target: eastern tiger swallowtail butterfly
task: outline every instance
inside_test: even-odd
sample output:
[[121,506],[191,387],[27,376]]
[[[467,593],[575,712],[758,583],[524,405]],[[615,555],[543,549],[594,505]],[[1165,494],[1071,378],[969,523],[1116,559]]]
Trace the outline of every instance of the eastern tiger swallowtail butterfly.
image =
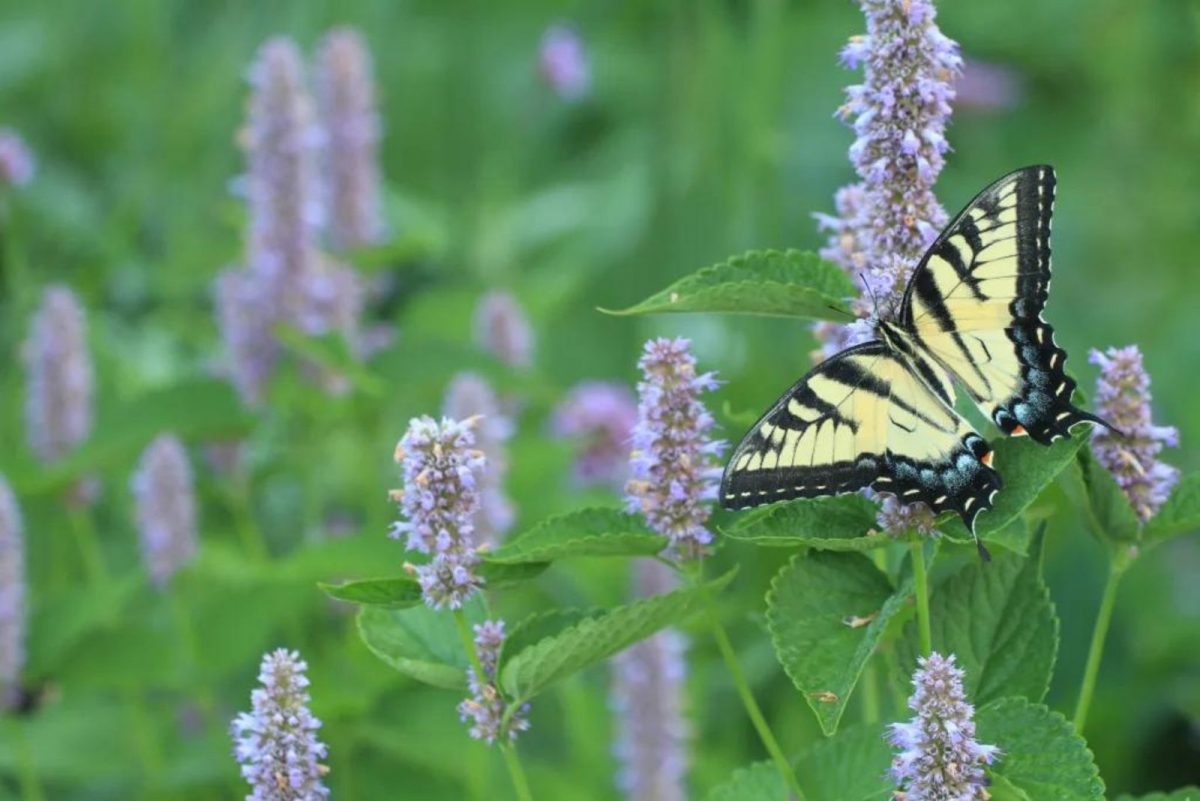
[[726,466],[720,491],[723,506],[736,509],[787,499],[844,493],[866,488],[892,493],[904,502],[923,501],[936,512],[956,511],[973,535],[978,514],[990,508],[1001,483],[989,445],[954,408],[955,392],[951,376],[1000,431],[1048,445],[1082,422],[1109,424],[1070,403],[1076,382],[1064,373],[1065,352],[1055,344],[1052,327],[1041,317],[1051,279],[1050,234],[1056,178],[1050,166],[1031,166],[1004,176],[980,192],[935,240],[914,270],[894,318],[875,321],[875,339],[844,350],[815,367],[780,398],[742,439]]

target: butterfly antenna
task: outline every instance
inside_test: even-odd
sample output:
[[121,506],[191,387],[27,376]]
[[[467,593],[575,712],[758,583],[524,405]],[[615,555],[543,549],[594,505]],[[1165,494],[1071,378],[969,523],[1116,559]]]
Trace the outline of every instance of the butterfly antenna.
[[872,317],[878,317],[879,307],[878,300],[872,288],[865,278],[864,274],[860,272],[858,276],[861,284],[871,298],[873,305]]

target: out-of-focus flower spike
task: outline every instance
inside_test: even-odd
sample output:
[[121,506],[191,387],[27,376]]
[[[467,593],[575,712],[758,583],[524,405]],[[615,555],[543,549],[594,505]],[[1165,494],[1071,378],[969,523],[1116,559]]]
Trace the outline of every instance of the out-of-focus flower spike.
[[192,469],[182,443],[174,435],[164,434],[155,439],[144,451],[132,483],[136,504],[142,554],[150,579],[160,589],[165,588],[175,573],[193,559],[196,551],[197,514]]
[[628,478],[630,442],[638,414],[636,397],[626,386],[612,382],[588,381],[574,386],[555,409],[551,426],[554,434],[561,438],[580,441],[583,446],[572,467],[573,477],[579,486],[605,485],[620,488]]
[[19,703],[21,695],[21,674],[25,661],[27,614],[24,530],[22,517],[15,497],[5,478],[0,475],[0,711],[14,708]]
[[26,186],[33,178],[37,169],[36,158],[21,135],[11,128],[0,128],[0,188]]
[[498,357],[502,361],[512,367],[525,368],[532,364],[534,347],[534,333],[526,315],[516,298],[510,292],[495,290],[485,294],[477,304],[474,315],[474,337],[479,346]]
[[591,72],[583,42],[577,31],[569,25],[558,23],[547,28],[542,37],[539,52],[539,71],[543,79],[564,101],[577,101],[586,96],[591,86]]
[[45,463],[54,463],[71,453],[90,436],[93,423],[93,369],[86,342],[86,319],[83,308],[74,292],[66,286],[56,285],[45,289],[40,307],[33,318],[29,335],[22,349],[28,377],[26,411],[27,430],[33,452]]
[[503,489],[508,470],[507,443],[514,433],[514,424],[502,411],[500,402],[491,386],[478,374],[466,372],[456,375],[447,389],[443,409],[446,417],[459,420],[478,418],[474,428],[476,444],[486,459],[486,467],[479,480],[480,505],[474,519],[474,536],[477,545],[497,544],[512,526],[515,516],[513,505]]

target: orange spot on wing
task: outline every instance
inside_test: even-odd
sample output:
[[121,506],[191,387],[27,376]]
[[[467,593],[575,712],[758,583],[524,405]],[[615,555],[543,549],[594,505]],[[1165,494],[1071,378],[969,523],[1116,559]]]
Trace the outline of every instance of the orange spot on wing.
[[989,467],[992,467],[994,455],[994,451],[988,451],[981,459],[982,463]]
[[1028,432],[1026,430],[1023,426],[1018,424],[1010,433],[1011,436],[1027,436]]

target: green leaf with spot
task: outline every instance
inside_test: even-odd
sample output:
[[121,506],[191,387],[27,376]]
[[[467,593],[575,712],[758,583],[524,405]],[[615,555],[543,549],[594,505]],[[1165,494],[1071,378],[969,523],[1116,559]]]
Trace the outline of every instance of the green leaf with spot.
[[[453,615],[447,610],[436,611],[422,604],[403,610],[386,609],[379,606],[363,606],[357,617],[357,626],[361,639],[375,655],[402,674],[429,685],[456,690],[466,690],[466,669],[469,663]],[[482,600],[477,594],[463,606],[468,621],[473,624],[482,622],[486,616]]]
[[493,564],[512,564],[548,562],[558,559],[594,556],[647,556],[656,554],[666,547],[668,540],[647,527],[640,517],[609,508],[590,508],[550,518],[510,539],[496,550],[484,555],[486,562]]
[[[955,655],[958,665],[965,671],[967,696],[978,706],[1004,697],[1021,696],[1035,702],[1041,701],[1047,692],[1058,649],[1059,623],[1040,569],[1043,536],[1035,538],[1030,557],[998,552],[990,563],[974,559],[934,590],[929,601],[933,651]],[[909,621],[898,651],[902,673],[912,675],[920,649],[916,621]]]
[[976,718],[977,738],[979,742],[998,746],[1002,753],[989,771],[1022,791],[1031,799],[1054,799],[1058,801],[1088,801],[1104,798],[1104,786],[1086,743],[1061,714],[1022,698],[1005,698],[986,705],[978,710]]
[[888,545],[894,540],[881,533],[867,534],[875,528],[878,507],[876,503],[858,494],[793,500],[767,505],[740,514],[732,524],[722,527],[722,532],[732,539],[751,541],[759,545],[792,547],[803,546],[824,550],[843,551],[863,551]]
[[721,312],[790,317],[846,322],[852,316],[845,299],[857,294],[852,281],[842,269],[811,252],[766,250],[748,252],[680,279],[661,291],[632,307],[611,313],[623,315],[674,312]]
[[1189,533],[1200,529],[1200,473],[1191,473],[1183,477],[1154,517],[1147,522],[1143,533],[1145,543],[1155,544],[1179,535]]
[[706,594],[715,594],[731,581],[735,570],[706,584],[647,598],[588,617],[554,635],[546,637],[509,657],[500,672],[500,685],[509,697],[520,702],[526,701],[560,680],[601,661],[663,628],[680,623],[704,603]]
[[768,625],[778,659],[813,710],[825,734],[834,734],[857,680],[889,622],[912,592],[907,585],[898,592],[869,558],[861,554],[813,551],[795,556],[774,579],[767,597]]

